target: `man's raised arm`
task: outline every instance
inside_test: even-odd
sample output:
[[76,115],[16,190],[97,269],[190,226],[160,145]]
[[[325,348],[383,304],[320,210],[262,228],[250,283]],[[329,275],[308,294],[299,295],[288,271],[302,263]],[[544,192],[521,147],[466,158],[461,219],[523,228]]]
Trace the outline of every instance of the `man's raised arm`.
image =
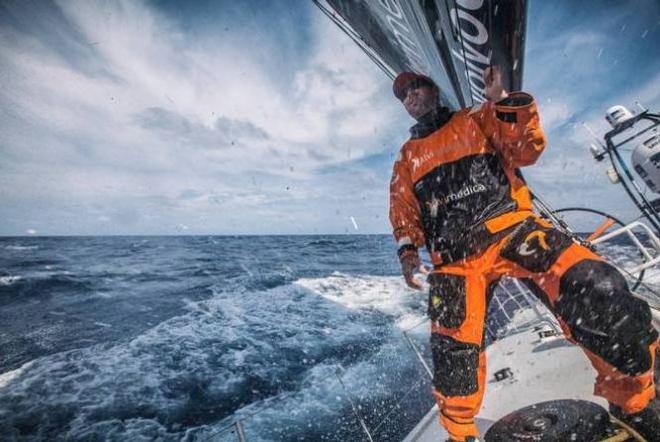
[[534,164],[546,146],[546,139],[542,129],[536,103],[532,96],[524,92],[517,92],[507,93],[502,86],[501,75],[497,68],[489,68],[484,71],[484,81],[486,85],[486,96],[490,99],[477,110],[472,112],[472,116],[493,146],[498,150],[505,165],[511,168],[518,168]]

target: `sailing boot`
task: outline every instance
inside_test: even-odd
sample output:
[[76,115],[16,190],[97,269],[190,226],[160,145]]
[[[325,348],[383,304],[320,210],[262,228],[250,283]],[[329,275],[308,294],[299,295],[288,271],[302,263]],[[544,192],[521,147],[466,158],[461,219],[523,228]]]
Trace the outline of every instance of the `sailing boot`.
[[659,407],[656,401],[652,401],[648,406],[639,412],[631,414],[624,413],[622,409],[616,405],[610,404],[609,410],[612,415],[633,429],[649,442],[660,442],[660,412]]

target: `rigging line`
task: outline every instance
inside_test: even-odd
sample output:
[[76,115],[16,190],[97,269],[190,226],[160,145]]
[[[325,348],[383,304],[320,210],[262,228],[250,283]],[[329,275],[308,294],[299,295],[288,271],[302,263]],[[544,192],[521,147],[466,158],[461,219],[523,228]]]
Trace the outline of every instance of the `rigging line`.
[[[646,116],[651,118],[641,118],[639,121],[642,119],[648,120],[653,122],[653,124],[645,128],[626,139],[615,145],[613,140],[612,142],[615,148],[619,148],[633,140],[649,131],[655,131],[655,128],[660,124],[660,120],[655,120],[655,115],[651,114],[639,114],[643,117]],[[614,135],[614,136],[622,134],[620,132]]]
[[422,383],[426,378],[421,376],[400,399],[393,405],[391,409],[382,419],[380,423],[373,428],[372,433],[376,433],[380,427],[384,424],[389,417],[399,406],[408,395]]
[[626,164],[617,151],[611,139],[611,136],[606,135],[607,150],[606,151],[613,169],[619,178],[619,183],[624,189],[633,202],[644,216],[645,216],[655,231],[660,232],[660,219],[653,219],[652,214],[647,212],[649,205],[648,201],[638,192],[641,198],[641,202],[633,195],[632,191],[629,187],[629,184],[626,180],[630,181],[630,185],[637,187],[636,183]]
[[356,407],[352,399],[348,389],[344,383],[340,375],[339,368],[335,373],[337,378],[345,392],[345,394],[351,405],[352,410],[359,422],[362,428],[366,434],[369,442],[374,442],[371,433],[368,428],[364,420],[359,412],[358,407]]
[[211,441],[214,437],[219,435],[225,433],[235,427],[237,421],[233,421],[230,425],[224,427],[219,430],[208,435],[206,438],[202,439],[203,442]]
[[233,419],[231,423],[210,434],[201,441],[205,442],[209,441],[214,437],[227,432],[236,426],[237,422],[243,422],[262,412],[266,410],[271,409],[272,405],[271,403],[283,400],[288,398],[295,394],[292,392],[286,392],[275,397],[268,398],[264,400],[259,408],[255,411],[242,414],[239,418]]
[[[644,112],[621,124],[605,135],[605,140],[607,144],[607,153],[614,169],[617,174],[621,178],[620,183],[624,188],[632,200],[635,204],[645,216],[656,232],[660,232],[660,217],[645,196],[641,193],[637,184],[626,163],[618,152],[618,148],[628,142],[654,128],[660,124],[659,116],[648,112]],[[654,124],[649,126],[623,141],[615,145],[613,138],[630,128],[637,122],[643,119],[652,121]],[[634,196],[628,186],[629,184],[633,186],[637,192],[639,200]],[[622,175],[618,168],[622,170],[625,175]],[[614,160],[616,159],[619,164],[618,167]]]
[[[660,292],[656,289],[652,287],[647,283],[642,280],[638,280],[637,285],[645,288],[650,294],[655,295],[656,299],[653,301],[660,302]],[[616,268],[623,273],[627,275],[633,280],[637,279],[637,277],[622,266],[617,265],[609,260],[607,261]],[[648,302],[652,295],[645,295],[639,294],[631,290],[631,293],[635,296],[644,300]],[[643,220],[641,219],[646,217],[642,214],[633,220],[633,222]],[[660,310],[660,304],[655,304],[650,307],[656,310]],[[646,269],[641,271],[644,272]]]
[[360,47],[367,56],[391,79],[394,79],[395,75],[392,69],[387,64],[374,54],[374,49],[354,30],[337,18],[336,13],[332,11],[320,3],[320,0],[312,0],[317,7],[334,23],[355,43]]
[[[600,210],[582,207],[567,207],[559,209],[553,211],[554,214],[565,212],[582,212],[593,213],[613,220],[617,224],[622,227],[627,226],[624,222],[616,217],[606,212]],[[635,292],[638,287],[643,284],[643,279],[647,269],[643,269],[636,277],[630,273],[626,272],[630,276],[631,280],[635,281],[631,288],[631,292]],[[572,237],[580,242],[584,240],[571,230],[569,233]],[[638,221],[645,216],[642,214],[631,222]],[[607,260],[610,264],[615,265],[613,261],[608,258]],[[642,254],[642,260],[643,258],[643,252]]]
[[590,208],[582,207],[574,206],[576,207],[567,207],[551,211],[554,213],[559,213],[573,211],[582,211],[597,214],[602,216],[606,218],[610,218],[620,225],[622,227],[626,225],[623,221],[606,212],[599,210]]
[[410,331],[426,322],[430,320],[428,317],[425,317],[425,318],[421,320],[414,325],[404,330],[403,329],[403,333],[409,332]]
[[[613,168],[620,178],[619,182],[637,207],[645,216],[656,232],[660,232],[660,218],[657,213],[652,207],[647,199],[638,191],[641,202],[635,197],[629,187],[629,184],[638,189],[638,186],[627,165],[618,152],[612,141],[612,136],[608,134],[606,137],[607,147],[608,145],[607,153]],[[621,172],[619,169],[623,170],[623,175]]]
[[222,428],[217,431],[212,433],[206,438],[201,440],[204,442],[210,441],[214,437],[227,432],[231,430],[239,422],[243,422],[249,419],[263,411],[269,407],[265,407],[253,412],[245,415],[238,419],[234,419],[230,424]]
[[[650,307],[656,310],[660,310],[660,304],[655,303],[651,306],[649,301],[653,301],[658,302],[660,299],[660,292],[653,288],[646,282],[640,281],[640,285],[647,289],[653,296],[654,294],[656,299],[651,295],[633,292],[631,293],[636,297],[641,298],[649,303]],[[621,266],[615,265],[618,270],[628,275],[630,278],[635,279],[635,276],[626,269]]]

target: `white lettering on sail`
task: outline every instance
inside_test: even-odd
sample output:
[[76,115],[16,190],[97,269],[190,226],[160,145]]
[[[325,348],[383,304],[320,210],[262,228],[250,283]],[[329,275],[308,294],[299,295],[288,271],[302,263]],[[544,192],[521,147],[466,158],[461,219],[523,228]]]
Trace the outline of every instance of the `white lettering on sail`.
[[483,72],[486,67],[490,65],[491,55],[480,52],[477,47],[486,45],[490,39],[485,25],[468,11],[475,11],[483,6],[483,0],[457,0],[456,4],[461,8],[451,8],[450,15],[453,25],[459,29],[463,42],[464,51],[458,51],[452,48],[452,55],[465,64],[472,97],[475,101],[485,101],[486,99],[484,90],[485,86],[483,79]]
[[405,35],[405,32],[410,32],[410,30],[404,26],[403,22],[397,21],[393,16],[387,16],[386,19],[397,41],[403,50],[410,55],[414,56],[418,61],[421,61],[420,55],[417,50],[415,43],[412,39]]
[[480,8],[483,4],[483,0],[457,0],[457,4],[464,8],[465,9],[472,10],[476,10]]
[[[473,44],[482,45],[486,43],[488,39],[488,34],[484,25],[474,17],[466,11],[462,10],[458,10],[458,13],[451,15],[454,26],[459,26],[460,28],[462,37]],[[459,20],[464,20],[472,25],[476,31],[476,35],[473,35],[468,32],[466,27],[460,26],[455,23],[455,18],[457,15]]]
[[402,19],[403,17],[401,10],[397,4],[393,1],[384,0],[380,0],[379,2],[384,9],[394,16],[399,19]]
[[395,1],[389,0],[379,0],[378,3],[386,12],[385,19],[389,26],[390,30],[394,36],[396,41],[408,58],[411,63],[414,70],[421,73],[428,73],[428,67],[422,56],[422,52],[419,47],[414,36],[400,7]]

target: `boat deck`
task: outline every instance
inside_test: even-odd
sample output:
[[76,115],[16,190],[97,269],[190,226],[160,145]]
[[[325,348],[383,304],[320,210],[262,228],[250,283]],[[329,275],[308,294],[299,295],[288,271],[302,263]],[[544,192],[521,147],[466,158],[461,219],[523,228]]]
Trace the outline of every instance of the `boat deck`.
[[[494,422],[513,411],[535,403],[561,399],[580,399],[587,400],[606,406],[606,400],[593,395],[593,384],[596,374],[583,352],[561,336],[553,336],[541,337],[539,331],[550,330],[550,325],[540,330],[529,329],[522,332],[511,334],[489,346],[486,351],[488,363],[488,379],[482,408],[477,418],[476,423],[483,435]],[[439,424],[437,407],[433,407],[408,435],[403,442],[437,442],[446,440],[447,434]],[[494,373],[507,374],[504,379],[496,380]]]

